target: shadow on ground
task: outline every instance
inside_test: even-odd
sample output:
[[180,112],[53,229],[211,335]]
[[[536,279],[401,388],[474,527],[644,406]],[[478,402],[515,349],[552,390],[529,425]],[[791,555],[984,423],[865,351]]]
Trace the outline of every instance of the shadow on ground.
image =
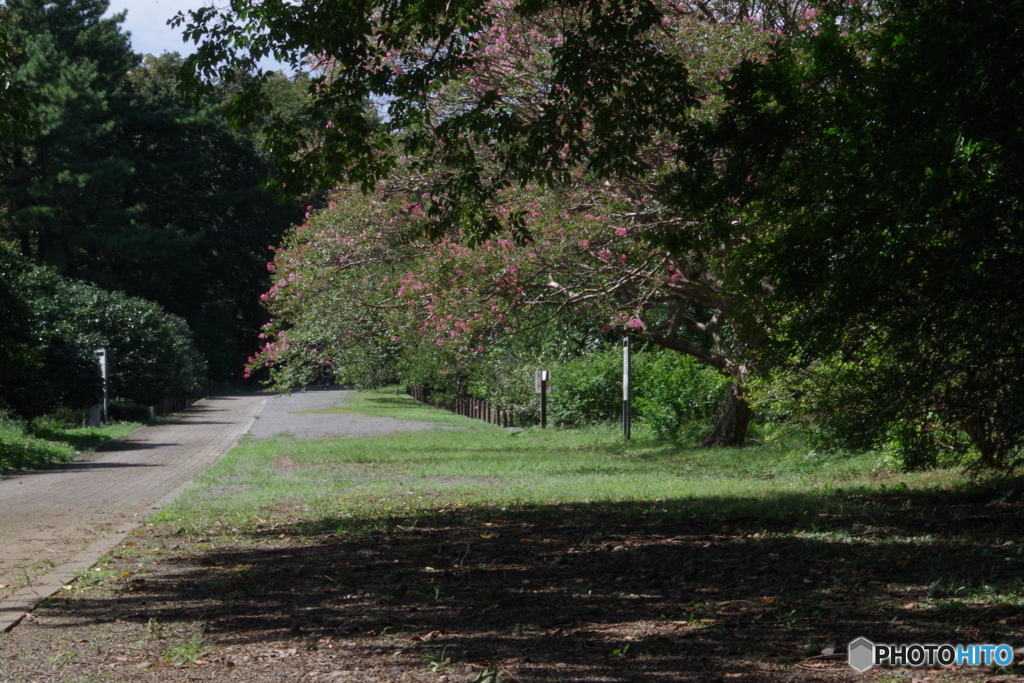
[[[436,668],[468,672],[463,681],[491,666],[505,681],[812,680],[844,667],[845,644],[862,635],[876,642],[1020,643],[1024,622],[1023,505],[1017,500],[993,501],[992,493],[935,495],[898,493],[855,500],[857,513],[846,517],[815,512],[827,506],[808,495],[804,513],[767,524],[756,515],[721,520],[690,515],[687,501],[558,505],[509,509],[445,506],[411,517],[269,521],[254,530],[199,536],[180,529],[154,527],[112,561],[106,584],[63,593],[42,615],[37,630],[108,626],[150,632],[154,623],[182,628],[200,622],[219,655],[207,655],[207,671],[269,660],[273,651],[330,660],[337,671],[364,671],[352,680],[419,680]],[[931,680],[968,680],[978,671],[932,672]]]

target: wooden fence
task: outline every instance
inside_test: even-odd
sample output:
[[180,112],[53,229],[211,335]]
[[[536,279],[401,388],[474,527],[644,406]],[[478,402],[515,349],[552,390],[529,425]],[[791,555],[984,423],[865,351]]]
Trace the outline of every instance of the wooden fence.
[[433,395],[431,388],[423,386],[406,387],[407,393],[420,402],[450,411],[460,415],[480,420],[503,427],[511,427],[514,423],[514,413],[509,410],[498,405],[482,399],[478,399],[465,395],[438,401]]

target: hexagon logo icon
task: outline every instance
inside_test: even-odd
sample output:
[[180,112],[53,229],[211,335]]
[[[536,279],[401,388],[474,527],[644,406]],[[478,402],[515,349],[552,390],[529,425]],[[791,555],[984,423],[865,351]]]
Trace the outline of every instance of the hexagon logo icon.
[[869,640],[863,637],[860,637],[849,643],[848,648],[848,662],[851,667],[860,672],[863,672],[872,667],[874,658],[874,644]]

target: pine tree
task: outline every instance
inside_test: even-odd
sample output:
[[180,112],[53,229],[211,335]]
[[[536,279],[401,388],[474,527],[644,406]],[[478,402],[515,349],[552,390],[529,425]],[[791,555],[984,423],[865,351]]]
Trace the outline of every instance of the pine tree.
[[123,229],[129,218],[115,195],[122,179],[132,172],[129,164],[108,152],[117,135],[119,110],[125,102],[122,89],[126,75],[139,59],[130,49],[128,35],[119,30],[124,14],[103,19],[109,3],[105,0],[11,0],[7,5],[18,21],[10,29],[11,42],[20,53],[14,57],[14,79],[36,95],[28,113],[32,131],[8,135],[0,143],[0,199],[6,210],[0,218],[0,236],[16,242],[24,256],[73,272],[82,254],[100,240],[111,236],[97,233]]

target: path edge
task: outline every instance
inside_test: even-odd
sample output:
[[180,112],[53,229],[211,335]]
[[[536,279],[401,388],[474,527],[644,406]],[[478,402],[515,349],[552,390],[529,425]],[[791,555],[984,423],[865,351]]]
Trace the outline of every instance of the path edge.
[[[146,522],[142,520],[121,525],[76,554],[64,564],[54,568],[0,602],[0,634],[8,633],[26,618],[44,600],[50,597],[75,580],[76,573],[87,570],[96,564],[102,556],[115,548],[136,529]],[[221,452],[218,461],[235,447],[242,436],[249,432],[268,399],[264,398],[251,413],[249,418],[232,440]],[[194,479],[178,486],[150,506],[151,513],[164,507],[178,498]]]

